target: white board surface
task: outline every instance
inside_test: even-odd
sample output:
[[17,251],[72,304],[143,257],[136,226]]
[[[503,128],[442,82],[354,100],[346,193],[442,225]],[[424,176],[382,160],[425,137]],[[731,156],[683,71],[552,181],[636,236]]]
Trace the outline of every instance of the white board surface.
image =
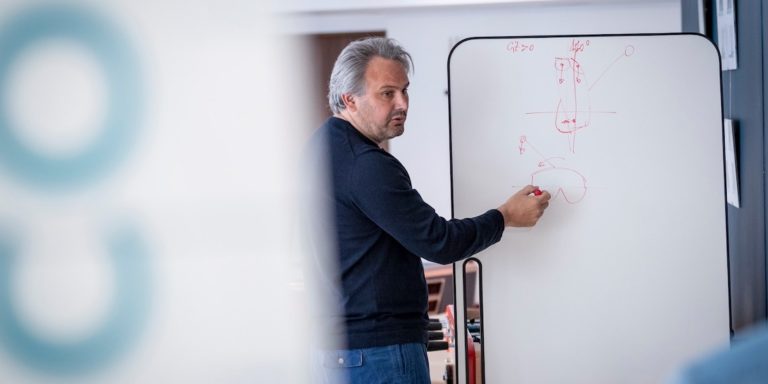
[[[500,204],[525,184],[536,184],[552,193],[552,203],[537,226],[531,229],[507,229],[500,243],[477,255],[482,267],[483,350],[485,361],[485,383],[660,383],[688,360],[729,340],[729,309],[719,57],[715,47],[700,35],[662,34],[656,35],[473,38],[458,43],[449,59],[452,195],[454,217],[474,216]],[[457,292],[461,292],[461,276],[457,273]],[[461,294],[457,294],[457,306],[463,305]]]

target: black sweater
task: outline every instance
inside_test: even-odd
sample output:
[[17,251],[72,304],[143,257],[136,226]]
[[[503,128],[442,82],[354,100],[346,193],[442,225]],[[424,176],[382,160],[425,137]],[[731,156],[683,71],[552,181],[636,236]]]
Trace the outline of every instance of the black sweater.
[[323,143],[330,163],[331,186],[329,199],[335,219],[337,260],[332,261],[339,269],[340,292],[336,290],[342,314],[339,322],[346,327],[340,336],[348,348],[364,348],[403,343],[427,342],[427,290],[421,258],[441,264],[448,264],[468,257],[499,241],[504,229],[503,217],[498,210],[492,209],[475,218],[446,220],[438,215],[413,188],[407,171],[399,161],[363,135],[345,120],[332,117],[314,134],[313,141]]

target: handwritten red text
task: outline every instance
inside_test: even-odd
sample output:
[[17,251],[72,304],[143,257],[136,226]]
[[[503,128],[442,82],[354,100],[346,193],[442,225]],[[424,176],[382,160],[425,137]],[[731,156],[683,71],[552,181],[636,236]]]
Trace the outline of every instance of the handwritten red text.
[[530,43],[522,42],[517,40],[513,40],[508,43],[506,47],[507,51],[514,53],[521,52],[533,52],[534,48],[534,44]]

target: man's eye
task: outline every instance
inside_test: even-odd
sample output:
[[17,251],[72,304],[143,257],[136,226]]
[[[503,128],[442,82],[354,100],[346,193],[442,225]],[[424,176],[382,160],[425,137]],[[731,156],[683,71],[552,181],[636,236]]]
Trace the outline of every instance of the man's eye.
[[393,92],[391,91],[387,91],[382,94],[386,97],[390,97],[393,96]]

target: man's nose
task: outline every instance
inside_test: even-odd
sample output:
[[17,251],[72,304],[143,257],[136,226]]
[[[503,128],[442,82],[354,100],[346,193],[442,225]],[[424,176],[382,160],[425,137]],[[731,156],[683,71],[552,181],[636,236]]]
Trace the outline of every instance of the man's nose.
[[407,110],[409,101],[407,93],[399,92],[396,97],[395,100],[395,105],[396,109],[400,109]]

